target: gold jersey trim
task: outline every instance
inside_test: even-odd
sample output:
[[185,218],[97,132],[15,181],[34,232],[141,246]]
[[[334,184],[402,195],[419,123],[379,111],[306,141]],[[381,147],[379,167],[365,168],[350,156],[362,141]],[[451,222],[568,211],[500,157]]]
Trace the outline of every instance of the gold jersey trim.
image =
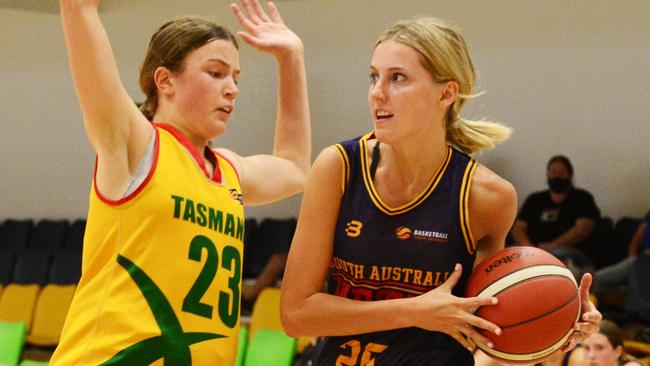
[[396,215],[404,213],[416,207],[430,196],[437,186],[441,179],[450,161],[453,152],[450,146],[448,147],[445,157],[425,188],[421,193],[410,202],[398,207],[393,208],[384,203],[375,189],[371,178],[370,165],[368,161],[367,150],[367,140],[375,133],[371,132],[361,137],[360,142],[361,146],[360,153],[364,182],[371,199],[377,208],[388,215]]
[[333,145],[336,149],[341,159],[342,170],[342,174],[341,189],[342,194],[345,193],[345,188],[349,179],[350,171],[350,164],[349,159],[345,150],[341,144]]
[[460,215],[460,224],[464,239],[469,253],[472,254],[476,251],[476,244],[471,231],[469,213],[469,198],[472,178],[478,163],[474,160],[471,160],[467,166],[464,173],[461,187],[459,207]]

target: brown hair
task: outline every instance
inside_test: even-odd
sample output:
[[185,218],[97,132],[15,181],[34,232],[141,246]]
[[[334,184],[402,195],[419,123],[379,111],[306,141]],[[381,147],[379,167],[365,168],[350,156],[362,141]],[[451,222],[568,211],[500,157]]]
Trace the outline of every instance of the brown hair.
[[624,345],[623,344],[624,337],[623,332],[619,326],[615,322],[608,320],[604,319],[601,321],[599,333],[604,334],[612,345],[613,348]]
[[464,152],[472,155],[493,147],[497,144],[507,139],[511,133],[511,129],[499,123],[484,121],[474,121],[461,118],[460,111],[466,100],[476,97],[479,94],[472,94],[475,82],[475,71],[469,55],[467,46],[461,34],[455,29],[434,18],[426,17],[417,19],[398,21],[385,31],[376,42],[375,47],[384,41],[393,40],[409,46],[416,50],[421,56],[424,67],[429,71],[436,82],[456,81],[459,86],[458,97],[448,110],[445,121],[446,137],[447,142]]
[[154,80],[154,73],[157,68],[162,66],[174,72],[183,70],[185,57],[191,52],[214,40],[228,40],[238,49],[238,45],[234,35],[225,28],[198,17],[182,17],[163,24],[153,35],[150,41],[145,59],[140,71],[139,84],[146,97],[145,102],[140,106],[140,110],[151,121],[158,107],[157,87]]

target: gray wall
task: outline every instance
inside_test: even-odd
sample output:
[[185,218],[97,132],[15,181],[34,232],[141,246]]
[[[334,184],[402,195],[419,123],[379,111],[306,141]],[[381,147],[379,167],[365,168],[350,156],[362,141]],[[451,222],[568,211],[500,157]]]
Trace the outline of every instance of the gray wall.
[[[576,168],[576,184],[591,191],[604,214],[616,218],[623,215],[640,216],[650,207],[650,106],[650,2],[644,0],[542,1],[506,0],[488,1],[298,0],[277,2],[285,21],[305,40],[315,153],[330,144],[362,133],[371,128],[366,98],[369,61],[376,36],[395,20],[420,15],[435,15],[456,25],[465,33],[479,76],[479,85],[487,94],[471,102],[463,113],[468,117],[500,120],[514,128],[514,136],[500,147],[479,157],[480,161],[511,181],[516,186],[521,203],[526,195],[545,186],[545,163],[552,153],[568,154]],[[85,216],[95,154],[87,143],[71,81],[59,19],[57,13],[20,10],[0,7],[0,106],[2,129],[0,136],[0,218],[76,218]],[[101,13],[112,43],[126,88],[136,100],[143,100],[137,85],[137,75],[149,37],[164,20],[180,15],[202,15],[238,30],[225,1],[205,0],[174,1],[144,0],[104,0]],[[275,61],[245,45],[242,50],[242,74],[238,109],[226,134],[214,142],[245,155],[271,151],[275,106]],[[250,217],[284,217],[298,214],[300,196],[277,204],[247,209]]]

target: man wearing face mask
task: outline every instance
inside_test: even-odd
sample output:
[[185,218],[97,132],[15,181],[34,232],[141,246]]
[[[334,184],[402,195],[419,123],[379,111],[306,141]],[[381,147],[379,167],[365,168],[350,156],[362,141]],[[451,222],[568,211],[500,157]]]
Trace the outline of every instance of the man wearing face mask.
[[537,246],[552,253],[569,264],[584,270],[592,264],[584,254],[589,252],[589,240],[595,225],[600,219],[600,212],[591,193],[573,186],[573,167],[567,156],[557,155],[551,158],[547,164],[547,181],[549,189],[533,193],[526,198],[512,229],[512,237],[517,245]]

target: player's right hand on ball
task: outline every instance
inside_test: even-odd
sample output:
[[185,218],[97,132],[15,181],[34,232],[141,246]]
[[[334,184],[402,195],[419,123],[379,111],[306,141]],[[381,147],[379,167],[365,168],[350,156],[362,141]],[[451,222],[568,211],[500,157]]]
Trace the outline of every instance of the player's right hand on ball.
[[496,325],[473,314],[478,307],[497,304],[497,299],[493,297],[472,297],[466,298],[454,296],[451,292],[461,277],[463,267],[457,263],[455,269],[445,282],[433,290],[413,298],[412,310],[410,314],[413,325],[427,330],[440,332],[448,334],[465,347],[471,351],[475,348],[468,338],[492,348],[493,343],[474,328],[483,329],[498,335],[502,333],[500,328]]

